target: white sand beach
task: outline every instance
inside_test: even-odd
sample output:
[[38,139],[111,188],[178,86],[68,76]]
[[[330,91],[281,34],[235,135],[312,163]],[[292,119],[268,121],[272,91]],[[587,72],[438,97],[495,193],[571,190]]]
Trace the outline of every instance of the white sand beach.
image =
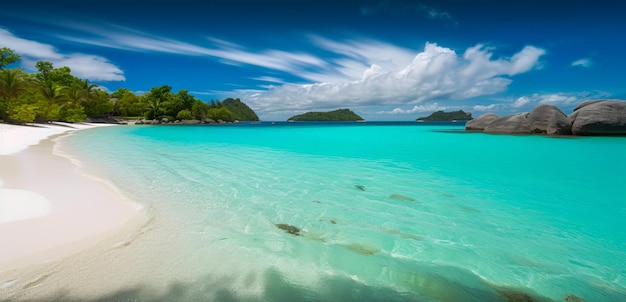
[[79,174],[78,167],[67,158],[54,154],[54,142],[49,138],[63,133],[106,125],[84,124],[54,124],[23,126],[0,124],[0,273],[39,263],[56,260],[80,251],[97,243],[109,234],[118,230],[138,212],[132,205],[105,183]]

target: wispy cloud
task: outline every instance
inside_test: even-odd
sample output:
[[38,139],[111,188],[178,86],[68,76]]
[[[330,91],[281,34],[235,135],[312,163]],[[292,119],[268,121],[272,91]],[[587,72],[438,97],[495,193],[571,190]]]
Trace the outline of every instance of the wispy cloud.
[[100,56],[80,53],[63,53],[57,50],[54,46],[47,44],[18,37],[6,29],[0,28],[0,46],[11,48],[22,57],[22,66],[27,69],[31,70],[35,70],[35,65],[37,61],[48,61],[52,63],[57,67],[67,66],[71,69],[73,74],[81,78],[86,78],[95,81],[125,81],[124,73],[120,68],[105,58]]
[[587,58],[583,58],[576,60],[570,64],[572,65],[570,66],[578,66],[588,68],[592,66],[593,65],[593,61],[591,59]]
[[261,76],[259,77],[252,77],[249,79],[265,82],[276,83],[280,84],[284,84],[285,82],[285,80],[279,78],[268,76]]
[[243,46],[227,41],[210,37],[205,39],[210,45],[206,46],[155,35],[137,30],[113,24],[109,24],[105,27],[90,25],[73,26],[81,29],[89,34],[87,39],[84,34],[78,35],[58,35],[58,37],[68,41],[96,46],[140,52],[168,53],[191,56],[203,56],[215,58],[226,64],[235,65],[251,65],[296,74],[306,74],[305,71],[311,68],[323,68],[327,66],[327,62],[315,56],[300,52],[290,52],[273,49],[258,51],[246,50]]

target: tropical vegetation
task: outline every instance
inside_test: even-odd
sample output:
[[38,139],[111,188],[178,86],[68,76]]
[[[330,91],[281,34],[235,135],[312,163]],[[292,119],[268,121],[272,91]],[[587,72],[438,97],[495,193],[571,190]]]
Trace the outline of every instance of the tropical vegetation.
[[447,112],[441,111],[437,111],[426,117],[422,117],[415,119],[418,121],[456,121],[454,120],[462,121],[473,120],[471,113],[460,110],[457,111]]
[[303,114],[290,117],[287,121],[363,121],[364,119],[349,109],[339,109],[334,111],[324,112],[308,112]]
[[6,47],[0,49],[0,121],[16,123],[58,121],[75,122],[84,121],[87,117],[96,118],[127,117],[153,119],[193,119],[202,120],[209,119],[227,121],[259,121],[258,116],[245,104],[239,99],[212,100],[207,102],[197,99],[186,90],[173,92],[171,86],[165,85],[151,88],[148,92],[139,95],[125,88],[120,88],[110,94],[96,84],[72,75],[70,67],[55,68],[51,62],[43,61],[36,62],[37,73],[28,73],[20,68],[7,68],[11,65],[20,62],[21,57],[12,50]]

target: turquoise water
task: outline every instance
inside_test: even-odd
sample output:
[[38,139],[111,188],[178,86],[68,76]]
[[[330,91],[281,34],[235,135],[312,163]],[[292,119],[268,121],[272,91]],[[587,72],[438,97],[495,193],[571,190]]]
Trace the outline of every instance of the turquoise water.
[[[81,131],[62,140],[63,146],[150,210],[158,224],[160,208],[175,212],[181,219],[169,225],[168,230],[193,244],[191,249],[175,250],[183,260],[178,264],[214,281],[210,290],[196,284],[188,285],[188,297],[207,295],[225,300],[249,300],[290,301],[294,300],[504,301],[525,295],[544,300],[565,301],[569,294],[590,301],[626,301],[626,137],[553,138],[538,136],[510,136],[465,132],[460,124],[375,123],[337,124],[266,123],[218,126],[135,126],[107,127]],[[297,236],[283,231],[277,223],[299,228]]]

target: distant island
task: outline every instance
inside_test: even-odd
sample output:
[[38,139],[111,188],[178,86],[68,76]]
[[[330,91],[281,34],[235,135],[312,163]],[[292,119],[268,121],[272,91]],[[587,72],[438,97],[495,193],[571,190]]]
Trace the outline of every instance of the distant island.
[[460,111],[447,112],[441,111],[437,111],[433,113],[427,117],[420,117],[415,120],[417,121],[455,121],[457,120],[462,121],[473,120],[471,113],[462,111],[464,110],[458,110]]
[[341,109],[327,112],[308,112],[303,114],[290,117],[287,121],[363,121],[364,119],[352,111],[348,109]]
[[232,98],[228,98],[222,101],[222,106],[229,110],[232,114],[232,119],[242,121],[259,121],[257,114],[249,107],[238,98],[234,99]]

